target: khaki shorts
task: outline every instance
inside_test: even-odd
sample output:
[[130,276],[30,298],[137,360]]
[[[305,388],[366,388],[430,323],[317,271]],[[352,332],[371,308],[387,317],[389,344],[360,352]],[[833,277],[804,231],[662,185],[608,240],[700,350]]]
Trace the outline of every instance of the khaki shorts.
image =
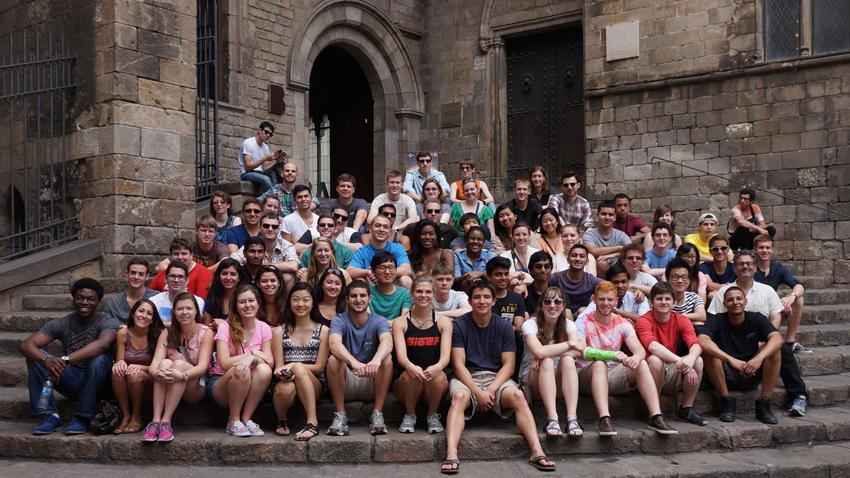
[[[628,367],[618,363],[612,366],[608,366],[607,375],[609,387],[608,393],[611,395],[625,394],[635,389],[635,387],[629,384],[628,375]],[[591,385],[592,379],[592,363],[579,370],[578,374],[579,382],[579,388],[581,393],[587,395],[591,395],[592,389]]]
[[675,364],[667,363],[664,368],[665,376],[661,393],[671,395],[681,390],[683,383],[682,374]]
[[345,401],[369,401],[374,399],[375,395],[375,380],[371,378],[361,377],[348,368],[345,382],[344,393]]
[[[454,377],[450,382],[449,391],[451,397],[456,390],[464,390],[470,395],[470,405],[466,408],[465,419],[469,421],[476,412],[477,408],[477,402],[476,397],[464,383]],[[501,418],[508,418],[513,414],[513,410],[509,409],[504,411],[501,408],[501,398],[504,391],[509,388],[519,388],[517,384],[511,379],[507,379],[499,388],[495,394],[495,404],[491,410]],[[471,373],[473,382],[481,389],[487,388],[493,382],[497,375],[495,372],[483,371]]]

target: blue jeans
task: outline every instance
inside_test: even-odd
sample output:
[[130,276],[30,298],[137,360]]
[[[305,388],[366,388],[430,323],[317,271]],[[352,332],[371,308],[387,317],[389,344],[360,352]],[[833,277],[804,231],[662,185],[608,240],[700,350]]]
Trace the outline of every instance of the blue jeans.
[[248,181],[258,186],[261,194],[272,188],[273,184],[272,178],[265,173],[256,171],[250,171],[241,174],[240,179],[246,181]]
[[[112,358],[106,354],[102,354],[88,360],[84,367],[71,365],[66,367],[58,383],[54,383],[55,390],[67,397],[75,400],[74,412],[77,417],[90,418],[94,415],[99,393],[107,383],[111,381]],[[34,415],[44,415],[58,412],[54,397],[51,398],[47,409],[37,409],[36,407],[41,394],[42,387],[48,376],[48,369],[40,362],[27,360],[29,394],[32,411]]]

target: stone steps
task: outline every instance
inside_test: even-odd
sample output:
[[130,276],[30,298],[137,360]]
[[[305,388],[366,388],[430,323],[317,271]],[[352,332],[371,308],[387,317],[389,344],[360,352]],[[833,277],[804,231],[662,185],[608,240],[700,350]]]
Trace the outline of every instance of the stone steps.
[[823,288],[821,289],[807,289],[804,295],[805,303],[808,305],[825,305],[846,304],[850,303],[850,288]]
[[[420,430],[413,434],[400,434],[392,428],[387,436],[371,437],[365,425],[354,425],[349,437],[329,437],[323,433],[307,443],[275,436],[270,430],[264,437],[238,438],[225,435],[223,427],[175,426],[176,439],[169,444],[141,443],[138,435],[66,437],[60,434],[38,437],[30,435],[32,422],[1,420],[0,455],[12,458],[32,458],[58,460],[109,462],[151,462],[161,464],[173,462],[205,464],[270,463],[305,463],[429,462],[442,459],[445,452],[445,434],[429,435]],[[674,421],[670,422],[680,433],[674,436],[661,436],[648,429],[642,421],[619,418],[613,420],[620,435],[601,439],[595,430],[594,421],[586,424],[585,437],[578,439],[542,439],[546,453],[551,456],[576,458],[596,456],[607,461],[615,454],[619,460],[625,454],[635,456],[686,453],[728,452],[752,448],[770,448],[784,444],[817,444],[850,439],[850,410],[841,406],[814,410],[804,418],[781,417],[778,426],[767,426],[742,413],[735,423],[722,423],[713,418],[705,428]],[[528,448],[512,422],[487,415],[470,421],[460,443],[460,460],[502,460],[528,457]]]
[[[813,347],[835,346],[840,345],[850,344],[850,324],[839,323],[834,324],[812,325],[803,325],[798,330],[797,341],[806,346]],[[785,335],[785,327],[780,331]]]

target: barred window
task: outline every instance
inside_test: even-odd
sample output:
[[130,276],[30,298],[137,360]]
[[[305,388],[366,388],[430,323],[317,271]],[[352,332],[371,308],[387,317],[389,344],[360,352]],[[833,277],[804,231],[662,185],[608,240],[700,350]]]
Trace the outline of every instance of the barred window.
[[763,44],[765,61],[777,61],[799,58],[803,56],[832,54],[850,51],[850,0],[762,0],[762,21],[764,40]]
[[765,59],[768,61],[779,60],[798,57],[800,53],[800,39],[801,9],[800,0],[764,0]]

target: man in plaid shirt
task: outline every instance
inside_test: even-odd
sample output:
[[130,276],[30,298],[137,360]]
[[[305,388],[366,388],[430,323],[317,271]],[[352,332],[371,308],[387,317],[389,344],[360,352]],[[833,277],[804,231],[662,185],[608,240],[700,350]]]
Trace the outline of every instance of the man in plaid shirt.
[[574,172],[568,172],[562,175],[561,183],[563,188],[563,193],[550,196],[547,207],[555,208],[559,213],[564,224],[575,224],[587,229],[593,227],[593,222],[590,205],[586,199],[578,195],[581,184]]

